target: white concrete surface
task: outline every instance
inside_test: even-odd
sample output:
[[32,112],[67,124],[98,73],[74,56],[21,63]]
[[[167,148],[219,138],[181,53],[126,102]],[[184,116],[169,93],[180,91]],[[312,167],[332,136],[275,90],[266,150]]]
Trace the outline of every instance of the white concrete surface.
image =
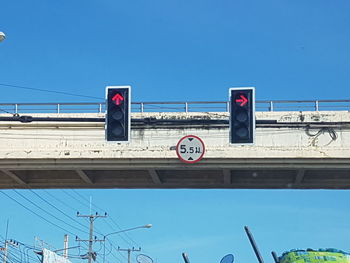
[[[257,112],[256,116],[257,120],[276,120],[281,127],[258,126],[256,130],[256,143],[251,146],[235,146],[229,144],[229,127],[188,127],[184,126],[170,127],[132,127],[131,142],[127,144],[121,144],[105,141],[104,130],[104,123],[62,122],[35,122],[27,123],[0,121],[0,184],[1,188],[31,187],[35,188],[50,187],[89,187],[102,188],[106,187],[133,188],[181,188],[185,187],[211,188],[282,188],[286,187],[307,188],[350,188],[350,124],[350,113],[343,111],[331,112]],[[203,160],[196,164],[186,164],[178,160],[174,147],[182,136],[197,135],[204,141],[206,148]],[[134,113],[131,118],[184,119],[228,119],[228,113]],[[104,114],[35,114],[31,116],[62,117],[104,117]],[[282,127],[290,123],[303,124],[310,122],[320,125],[307,131],[306,127]],[[249,176],[260,179],[257,174],[265,176],[263,181],[251,181],[251,177],[246,177],[244,170],[250,171]],[[115,176],[106,172],[107,170],[123,171],[126,177],[115,172]],[[324,170],[329,170],[334,177],[322,174]],[[237,173],[242,174],[242,178],[238,176],[236,186],[233,182]],[[319,177],[325,180],[323,184],[318,184]],[[54,175],[58,171],[67,171],[67,173]],[[270,176],[268,171],[275,169]],[[189,172],[181,174],[180,170]],[[314,178],[308,181],[303,178]],[[134,178],[129,183],[128,178]],[[7,113],[0,116],[9,116]],[[274,180],[269,183],[270,177]],[[201,181],[195,181],[202,177]],[[306,184],[302,185],[303,179]]]
[[[131,142],[127,144],[121,144],[105,141],[103,123],[82,123],[34,122],[30,123],[8,122],[0,122],[0,159],[60,159],[83,158],[89,159],[128,158],[148,159],[161,158],[177,158],[175,152],[171,147],[176,145],[179,139],[183,136],[191,134],[196,135],[203,139],[206,147],[205,159],[218,158],[344,158],[350,157],[350,132],[349,125],[333,129],[337,137],[334,141],[328,132],[324,131],[317,136],[311,136],[307,134],[304,128],[256,128],[256,142],[254,146],[235,146],[229,144],[229,128],[185,128],[181,127],[161,128],[132,129]],[[264,112],[257,112],[257,120],[276,120],[281,123],[294,122],[302,123],[309,122],[350,122],[350,112],[307,112],[303,113],[293,112]],[[195,119],[201,118],[208,119],[227,119],[227,114],[223,113],[165,113],[149,114],[133,114],[132,118],[154,117],[158,118]],[[58,117],[80,117],[83,115],[65,114],[53,114],[45,116]],[[84,114],[90,117],[104,117],[100,114]],[[322,129],[311,129],[310,133],[315,134]]]

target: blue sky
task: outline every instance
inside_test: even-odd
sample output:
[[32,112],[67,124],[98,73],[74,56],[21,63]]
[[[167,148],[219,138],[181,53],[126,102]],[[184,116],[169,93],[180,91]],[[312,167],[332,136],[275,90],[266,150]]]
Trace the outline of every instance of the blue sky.
[[[8,39],[1,44],[0,59],[1,82],[5,83],[88,95],[103,98],[105,85],[133,85],[133,101],[196,100],[227,100],[227,89],[232,86],[257,86],[257,99],[339,99],[346,93],[348,84],[350,19],[348,15],[349,2],[345,0],[328,1],[324,0],[269,0],[265,1],[251,0],[212,0],[144,1],[140,0],[128,1],[104,0],[48,1],[43,0],[23,1],[14,0],[1,2],[0,30],[6,32]],[[83,98],[62,96],[1,87],[2,91],[2,101],[87,101]]]
[[[14,88],[0,85],[1,96],[0,103],[17,102],[80,102],[103,101],[105,85],[132,85],[134,101],[176,101],[227,100],[228,88],[235,86],[255,86],[257,100],[274,99],[343,99],[348,97],[350,58],[350,2],[346,0],[225,0],[131,1],[109,0],[62,0],[58,1],[40,0],[24,1],[0,1],[0,30],[6,33],[7,39],[0,44],[0,84],[25,86],[36,89],[71,93],[100,98],[96,99]],[[243,230],[244,225],[250,226],[267,261],[271,263],[270,250],[276,250],[279,254],[291,248],[332,247],[348,250],[348,219],[350,214],[347,208],[350,195],[348,191],[284,191],[226,190],[82,190],[77,191],[87,199],[92,196],[95,204],[104,208],[124,228],[151,223],[155,226],[151,229],[134,231],[130,236],[158,263],[182,262],[181,252],[187,251],[192,262],[218,262],[226,253],[234,253],[237,262],[255,262],[254,255]],[[6,220],[10,218],[10,237],[28,243],[37,235],[60,248],[63,237],[63,232],[30,213],[4,195],[0,195],[2,206],[0,225],[5,233]],[[51,190],[48,192],[82,212],[89,213],[88,208],[60,190]],[[40,195],[73,216],[76,212],[39,190]],[[105,233],[112,230],[100,219],[95,223]],[[31,191],[20,191],[26,196],[45,206]],[[17,193],[9,191],[5,192],[26,204]],[[117,236],[115,243],[121,246],[129,245]],[[51,206],[45,209],[60,216]],[[43,212],[33,207],[31,208],[44,216]]]
[[[79,224],[63,215],[41,200],[37,194],[75,219],[76,210],[83,214],[89,213],[89,199],[92,195],[93,212],[97,211],[102,215],[106,210],[110,216],[106,219],[98,219],[95,223],[96,229],[104,234],[112,232],[111,225],[118,232],[118,226],[123,229],[152,223],[153,227],[149,229],[140,229],[129,232],[129,236],[121,235],[110,236],[114,244],[123,248],[133,246],[142,248],[142,253],[149,255],[156,262],[182,262],[181,252],[188,252],[191,262],[218,262],[225,254],[234,253],[237,262],[257,262],[246,236],[243,227],[248,224],[267,263],[272,262],[271,251],[276,251],[279,255],[286,250],[294,248],[322,248],[333,247],[348,251],[349,219],[348,203],[349,195],[348,191],[290,190],[127,190],[34,190],[37,195],[30,191],[26,190],[18,192],[49,212],[64,220],[67,224],[62,223],[34,206],[11,189],[5,193],[52,222],[68,230],[78,234],[81,239],[87,238],[87,234],[81,233],[69,225],[82,228]],[[1,235],[5,236],[6,220],[10,218],[9,237],[29,244],[33,243],[34,235],[39,237],[57,248],[62,248],[64,231],[49,224],[26,210],[5,196],[0,195],[2,207],[1,220]],[[122,255],[116,253],[117,259],[108,255],[108,262],[126,262]],[[76,246],[75,237],[70,235],[70,246]],[[101,253],[101,245],[95,244],[95,250]],[[88,226],[87,220],[77,219],[83,224]],[[62,201],[59,203],[52,195]],[[77,254],[74,249],[71,254]]]

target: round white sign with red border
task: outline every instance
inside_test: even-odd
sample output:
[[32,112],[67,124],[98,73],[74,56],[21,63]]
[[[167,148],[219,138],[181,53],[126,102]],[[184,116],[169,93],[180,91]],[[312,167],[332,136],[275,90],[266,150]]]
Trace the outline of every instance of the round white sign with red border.
[[176,146],[176,151],[178,158],[182,161],[186,163],[195,163],[200,161],[203,157],[205,150],[205,146],[203,142],[199,137],[192,135],[188,135],[180,139]]

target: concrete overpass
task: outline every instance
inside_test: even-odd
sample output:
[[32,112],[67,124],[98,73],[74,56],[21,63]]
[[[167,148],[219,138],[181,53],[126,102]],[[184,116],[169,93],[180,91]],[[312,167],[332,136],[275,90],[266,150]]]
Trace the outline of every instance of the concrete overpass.
[[[107,143],[104,139],[104,114],[100,108],[101,113],[36,113],[32,110],[19,116],[29,115],[40,120],[26,123],[20,122],[18,115],[14,119],[9,113],[0,114],[0,188],[193,188],[202,188],[297,189],[350,189],[350,111],[267,111],[257,112],[256,144],[252,146],[233,146],[229,144],[228,114],[225,110],[218,112],[143,112],[133,112],[131,143],[125,144]],[[204,141],[206,148],[203,160],[195,164],[187,164],[180,161],[175,152],[175,146],[180,138],[188,134],[197,135]],[[67,118],[76,118],[69,122]]]

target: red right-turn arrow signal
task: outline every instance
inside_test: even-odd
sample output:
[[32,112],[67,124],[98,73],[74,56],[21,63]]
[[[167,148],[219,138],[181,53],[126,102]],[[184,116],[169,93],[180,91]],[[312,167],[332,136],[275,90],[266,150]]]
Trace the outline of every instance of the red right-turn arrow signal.
[[244,107],[243,106],[247,104],[248,100],[244,95],[240,95],[240,99],[236,99],[236,103],[242,103],[238,106]]

